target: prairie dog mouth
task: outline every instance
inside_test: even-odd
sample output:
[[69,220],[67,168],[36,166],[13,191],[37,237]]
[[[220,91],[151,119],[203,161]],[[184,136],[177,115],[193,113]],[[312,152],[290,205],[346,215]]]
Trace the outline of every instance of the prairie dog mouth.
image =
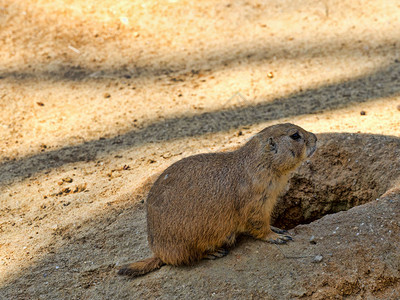
[[308,158],[312,156],[316,150],[316,146],[313,147],[309,148],[308,148],[306,152],[307,152],[307,156]]

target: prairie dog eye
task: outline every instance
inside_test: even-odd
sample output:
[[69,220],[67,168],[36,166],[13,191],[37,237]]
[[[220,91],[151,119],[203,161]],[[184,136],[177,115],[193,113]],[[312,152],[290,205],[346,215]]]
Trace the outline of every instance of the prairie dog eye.
[[295,133],[291,135],[290,134],[290,138],[292,138],[294,140],[299,140],[301,137],[299,133],[297,132]]

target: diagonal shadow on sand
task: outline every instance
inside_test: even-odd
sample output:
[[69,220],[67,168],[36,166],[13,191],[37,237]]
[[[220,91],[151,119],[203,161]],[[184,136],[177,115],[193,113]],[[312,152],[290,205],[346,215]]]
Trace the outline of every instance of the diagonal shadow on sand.
[[272,101],[256,105],[251,105],[197,114],[189,114],[170,117],[160,121],[158,120],[143,128],[133,130],[125,134],[107,139],[89,141],[75,146],[67,146],[59,149],[43,152],[16,160],[3,162],[0,166],[0,186],[9,184],[14,180],[29,177],[39,172],[51,169],[69,163],[94,160],[97,155],[105,154],[149,143],[154,143],[187,137],[200,136],[207,133],[221,132],[247,125],[294,116],[317,113],[323,110],[331,110],[343,107],[343,102],[348,106],[381,98],[398,95],[400,91],[400,63],[396,62],[375,72],[349,81],[327,85],[292,94]]

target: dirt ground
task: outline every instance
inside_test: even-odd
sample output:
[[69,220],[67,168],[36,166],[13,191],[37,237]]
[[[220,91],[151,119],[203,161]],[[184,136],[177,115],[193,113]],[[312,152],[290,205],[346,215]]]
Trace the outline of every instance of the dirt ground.
[[[400,3],[395,0],[380,1],[298,0],[234,1],[154,1],[0,0],[0,299],[258,299],[303,298],[400,299],[400,139]],[[281,122],[291,122],[317,134],[320,140],[320,148],[311,160],[302,166],[292,179],[276,210],[275,224],[291,229],[295,241],[280,248],[244,237],[227,257],[214,261],[203,261],[194,266],[178,268],[168,267],[134,280],[118,277],[115,272],[122,264],[149,256],[143,202],[150,183],[158,173],[177,160],[196,153],[228,150],[238,146],[264,127]]]

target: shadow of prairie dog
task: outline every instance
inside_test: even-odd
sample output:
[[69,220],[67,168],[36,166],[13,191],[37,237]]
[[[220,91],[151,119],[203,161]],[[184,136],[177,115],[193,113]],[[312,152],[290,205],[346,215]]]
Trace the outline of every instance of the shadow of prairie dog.
[[295,125],[287,123],[267,127],[252,138],[243,146],[232,152],[209,153],[196,155],[185,158],[173,164],[162,173],[151,188],[146,201],[148,241],[154,257],[130,264],[119,270],[118,274],[122,275],[139,276],[159,268],[165,264],[175,265],[190,264],[203,258],[214,258],[224,256],[227,252],[221,247],[232,245],[239,234],[247,233],[258,239],[274,243],[284,243],[291,238],[282,231],[270,226],[270,216],[279,193],[283,190],[291,173],[308,157],[314,153],[317,139],[315,135]]

